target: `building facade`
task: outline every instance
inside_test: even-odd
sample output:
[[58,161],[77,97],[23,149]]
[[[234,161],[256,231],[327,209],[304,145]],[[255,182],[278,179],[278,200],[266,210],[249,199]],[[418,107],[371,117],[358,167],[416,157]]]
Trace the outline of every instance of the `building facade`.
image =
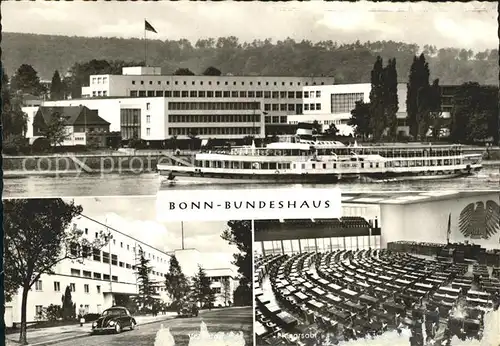
[[[109,233],[111,237],[107,245],[100,249],[87,250],[88,256],[81,261],[64,260],[54,267],[54,275],[43,274],[33,286],[28,296],[27,311],[27,321],[31,322],[43,319],[43,311],[52,304],[61,306],[66,287],[70,288],[73,303],[77,305],[77,311],[81,304],[87,313],[100,313],[115,304],[119,296],[133,296],[139,293],[136,264],[141,250],[152,269],[148,278],[157,286],[157,298],[168,304],[171,300],[165,287],[165,275],[169,270],[170,259],[172,255],[176,256],[185,275],[191,277],[195,275],[198,269],[198,265],[203,265],[216,294],[215,306],[227,306],[233,301],[233,292],[239,284],[235,273],[231,268],[211,268],[203,264],[202,254],[196,249],[177,250],[167,253],[142,241],[129,236],[115,229],[110,225],[82,216],[74,219],[71,228],[80,231],[85,238],[92,242],[100,236],[101,232]],[[5,321],[7,328],[21,321],[21,301],[22,289],[16,294],[11,301],[5,303]]]
[[183,140],[194,135],[200,139],[218,138],[233,139],[248,136],[265,137],[266,127],[272,131],[273,126],[287,125],[287,114],[301,114],[303,105],[302,98],[302,87],[310,85],[327,85],[335,83],[332,77],[274,77],[252,76],[182,76],[162,75],[159,68],[151,67],[128,67],[123,69],[122,75],[90,75],[89,86],[82,88],[82,99],[74,100],[48,101],[43,104],[49,106],[85,105],[91,109],[99,109],[99,115],[111,123],[110,131],[122,131],[122,138],[127,139],[133,134],[147,141],[165,140],[173,136]]
[[[354,135],[354,128],[348,124],[352,117],[351,112],[355,107],[355,103],[360,100],[366,103],[370,102],[371,83],[360,83],[358,84],[351,84],[315,86],[305,86],[303,89],[303,114],[292,114],[288,115],[287,120],[289,124],[295,125],[302,122],[312,122],[316,121],[326,130],[332,123],[336,126],[340,134],[345,136]],[[409,133],[409,127],[407,121],[406,99],[407,97],[407,83],[399,83],[397,87],[398,103],[398,110],[396,115],[398,124],[398,134],[406,137]],[[441,110],[443,119],[450,120],[450,113],[452,109],[452,100],[456,87],[452,86],[441,86],[441,93],[442,105]],[[446,135],[447,132],[445,128],[442,134]]]
[[[110,240],[104,248],[89,251],[88,256],[81,262],[69,260],[64,260],[55,266],[53,275],[42,274],[39,280],[33,286],[28,296],[27,313],[27,321],[37,321],[42,311],[50,305],[62,305],[62,300],[66,287],[70,286],[72,300],[78,308],[82,304],[87,313],[99,313],[113,305],[117,294],[134,295],[138,293],[136,266],[139,250],[142,249],[146,258],[150,260],[150,265],[152,269],[150,276],[151,281],[164,282],[164,275],[168,272],[170,256],[164,252],[118,231],[109,226],[85,217],[81,216],[74,220],[71,227],[81,231],[83,236],[92,241],[100,236],[100,232],[109,232],[111,236]],[[21,289],[11,302],[6,302],[6,309],[5,318],[7,326],[21,322]],[[163,284],[158,291],[158,297],[168,303],[169,299]]]

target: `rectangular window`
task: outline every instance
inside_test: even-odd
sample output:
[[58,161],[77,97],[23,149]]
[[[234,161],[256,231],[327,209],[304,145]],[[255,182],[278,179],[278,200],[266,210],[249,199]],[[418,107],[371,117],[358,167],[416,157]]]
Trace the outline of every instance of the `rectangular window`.
[[265,104],[264,107],[265,112],[266,111],[270,111],[271,109],[271,104]]
[[112,257],[112,261],[111,263],[116,266],[118,262],[117,259],[117,255],[113,254],[112,253],[111,259]]
[[321,91],[316,91],[316,98],[320,98],[321,96]]
[[310,104],[310,109],[311,111],[315,110],[315,104]]
[[355,102],[363,99],[364,93],[347,93],[343,94],[331,94],[331,113],[350,113],[355,106]]
[[279,104],[272,104],[272,111],[278,111],[279,109]]
[[207,91],[207,97],[211,98],[214,97],[214,92],[212,91]]
[[93,260],[96,261],[101,261],[101,253],[99,249],[93,249]]
[[101,286],[99,285],[96,286],[97,293],[101,293]]
[[300,98],[298,99],[302,98],[302,92],[298,91],[296,93],[296,98]]
[[264,98],[271,98],[271,92],[269,91],[264,91]]
[[150,118],[152,117],[150,115],[146,115],[146,123],[150,123]]
[[101,279],[101,277],[102,277],[100,273],[98,273],[94,272],[93,277],[94,275],[94,279]]
[[118,277],[116,276],[112,276],[112,281],[118,282],[116,281],[118,281]]
[[316,110],[321,110],[321,105],[322,104],[318,103],[316,105]]
[[150,97],[154,97],[155,95],[155,91],[147,91],[147,96]]
[[180,97],[180,91],[176,90],[177,91],[173,91],[173,97],[178,97],[176,98]]
[[279,92],[275,91],[273,91],[272,94],[272,98],[274,99],[278,99],[279,97]]
[[150,102],[146,103],[146,109],[149,110],[150,110],[150,103],[148,103]]
[[188,97],[189,96],[189,92],[187,91],[182,91],[182,97]]
[[35,290],[38,291],[42,291],[42,282],[41,280],[37,280],[35,283]]
[[81,271],[77,269],[71,269],[71,275],[74,276],[80,276]]
[[151,129],[150,128],[146,128],[146,134],[147,136],[151,135]]
[[230,97],[230,91],[224,91],[223,93],[223,97],[227,98]]
[[288,92],[288,98],[294,98],[295,96],[295,92],[291,91],[292,92]]
[[219,98],[222,97],[222,91],[215,91],[215,97]]
[[263,92],[261,91],[257,91],[256,94],[257,99],[258,98],[262,98],[263,96]]
[[76,287],[75,283],[70,283],[70,291],[72,292],[76,292]]
[[110,275],[106,274],[103,274],[103,278],[104,280],[108,280],[109,282],[110,278]]
[[102,255],[102,262],[105,263],[109,263],[110,261],[110,254],[106,252],[103,252]]
[[84,284],[84,293],[89,293],[89,284]]
[[35,308],[35,312],[36,316],[34,317],[38,318],[41,318],[43,313],[43,306],[41,305],[36,305]]
[[85,271],[84,269],[83,273],[83,277],[91,278],[92,277],[92,273],[89,271]]
[[286,108],[286,104],[280,104],[280,111],[286,111],[287,109]]
[[304,111],[308,111],[309,109],[309,104],[304,104]]
[[303,96],[303,98],[309,98],[309,92],[308,91],[304,91]]
[[164,95],[164,91],[160,90],[157,90],[156,93],[156,97],[163,97]]
[[56,292],[60,292],[60,282],[54,282],[54,291]]

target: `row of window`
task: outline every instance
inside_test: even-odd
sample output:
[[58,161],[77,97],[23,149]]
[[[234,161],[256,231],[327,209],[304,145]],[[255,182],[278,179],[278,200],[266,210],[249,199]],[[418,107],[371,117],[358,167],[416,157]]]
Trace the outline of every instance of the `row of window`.
[[92,96],[95,97],[104,97],[108,96],[107,91],[92,91]]
[[[168,263],[167,259],[151,253],[146,252],[148,251],[143,251],[145,258],[155,260],[159,263]],[[135,253],[136,249],[136,247],[134,246],[130,246],[130,244],[127,244],[120,240],[119,244],[120,248],[125,249],[128,251],[133,252]],[[111,239],[112,245],[118,245],[118,243],[116,239]],[[74,253],[78,249],[74,246],[75,245],[71,246],[71,252]],[[84,231],[85,235],[89,235],[89,231],[88,228],[85,228]],[[100,254],[101,251],[95,248],[93,254],[97,254],[96,253]],[[99,239],[99,232],[95,232],[95,237]],[[106,254],[109,256],[109,253],[103,252],[102,251],[103,255]],[[85,251],[89,252],[89,249],[83,249],[85,253]],[[77,227],[76,223],[73,227]],[[112,254],[112,256],[117,256],[113,254]]]
[[[226,91],[219,90],[215,91],[206,91],[202,90],[198,91],[194,90],[189,91],[185,90],[181,91],[177,90],[131,90],[129,94],[132,97],[152,97],[195,98],[249,98],[282,99],[302,99],[303,95],[307,98],[310,92],[294,91]],[[309,95],[315,95],[312,91]],[[320,92],[316,92],[316,95],[320,95]],[[96,96],[94,91],[92,96]],[[105,95],[97,95],[100,96],[107,96]]]
[[[251,123],[249,122],[259,123],[261,119],[261,116],[257,114],[258,115],[227,114],[221,115],[211,114],[195,115],[175,114],[173,115],[169,115],[169,122],[172,123],[229,123],[242,122]],[[146,122],[149,123],[149,114],[146,118]]]
[[169,110],[260,110],[260,102],[169,102],[168,107]]
[[108,78],[106,77],[93,77],[92,80],[92,84],[106,84],[108,80]]
[[[42,280],[38,280],[37,282],[36,280],[34,287],[35,287],[35,291],[43,291],[43,285]],[[60,282],[56,281],[53,282],[53,287],[55,292],[61,292],[61,286]],[[76,284],[74,283],[70,283],[69,286],[71,292],[76,292]],[[84,284],[84,293],[90,293],[90,285],[88,284]],[[101,286],[97,284],[96,289],[96,293],[101,293]],[[112,280],[114,281],[118,281],[118,279],[116,276],[112,276]],[[109,280],[109,275],[108,276],[107,274],[108,278],[104,280]]]
[[300,113],[302,112],[302,104],[264,104],[264,110],[267,111],[286,111]]
[[266,116],[265,119],[265,123],[268,124],[272,123],[277,124],[275,123],[286,124],[287,122],[287,116]]
[[310,103],[312,104],[304,104],[304,111],[305,111],[311,110],[309,111],[319,110],[317,111],[321,110],[321,104],[319,103],[313,104],[315,103]]
[[[131,82],[132,85],[138,85],[136,84],[145,85],[146,83],[144,80],[140,80],[139,83],[133,79]],[[214,85],[226,85],[226,86],[230,85],[229,81],[224,81],[224,84],[220,81],[216,81]],[[168,80],[163,83],[160,81],[156,81],[156,85],[170,85],[170,81]],[[257,86],[263,85],[262,81],[257,81],[256,84]],[[152,85],[154,84],[154,81],[149,80],[147,84]],[[274,81],[272,85],[276,86],[281,83]],[[173,85],[179,85],[179,81],[173,81]],[[254,81],[249,81],[247,85],[254,85]],[[235,86],[239,83],[233,80],[232,85]],[[182,81],[182,85],[188,85],[187,81]],[[199,81],[198,85],[204,85],[204,81]],[[207,81],[207,85],[213,85],[212,81]],[[266,86],[271,85],[269,81],[264,82]],[[281,85],[284,86],[288,84],[282,80]],[[288,82],[289,86],[294,86],[294,82]],[[196,85],[196,81],[191,81],[191,85]],[[301,82],[296,82],[296,86],[301,86]],[[245,86],[245,81],[241,81],[240,84]],[[319,82],[319,85],[325,85],[325,82]],[[312,82],[311,85],[317,85],[317,82]],[[307,87],[309,84],[309,82],[304,83]],[[93,85],[94,83],[95,78],[93,78]]]
[[380,248],[380,236],[355,236],[351,237],[333,237],[305,239],[300,239],[277,241],[264,241],[254,247],[258,254],[292,254],[304,252],[322,252],[339,250],[350,250],[374,248]]
[[[109,280],[110,276],[107,274],[103,274],[95,272],[93,274],[91,271],[83,270],[72,268],[71,271],[71,275],[81,277],[88,278]],[[119,267],[124,268],[135,270],[136,266],[123,262],[119,261],[118,264]],[[150,273],[153,275],[161,277],[164,277],[164,274],[153,270],[151,268]],[[116,276],[112,276],[112,281],[117,281],[117,277]],[[103,257],[103,262],[105,263],[109,263],[109,261],[105,262]]]
[[254,127],[204,127],[200,128],[186,127],[169,127],[169,136],[190,135],[194,133],[198,135],[256,135],[260,133],[260,126]]

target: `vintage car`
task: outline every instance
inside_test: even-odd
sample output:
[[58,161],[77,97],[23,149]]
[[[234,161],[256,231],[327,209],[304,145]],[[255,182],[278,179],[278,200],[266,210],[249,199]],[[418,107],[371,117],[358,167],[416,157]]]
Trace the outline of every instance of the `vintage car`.
[[185,302],[180,305],[177,311],[178,316],[181,317],[194,317],[198,316],[198,308],[195,303],[189,302]]
[[92,333],[106,332],[111,331],[116,333],[120,333],[124,328],[130,328],[130,330],[133,330],[137,324],[135,319],[126,308],[122,307],[115,306],[104,311],[98,319],[92,323]]

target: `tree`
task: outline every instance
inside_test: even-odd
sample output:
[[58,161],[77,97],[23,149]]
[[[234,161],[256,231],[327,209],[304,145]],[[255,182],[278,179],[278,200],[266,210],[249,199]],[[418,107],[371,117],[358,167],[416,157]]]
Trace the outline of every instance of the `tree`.
[[198,133],[196,129],[191,129],[188,135],[188,136],[190,140],[190,149],[193,150],[194,150],[196,146],[195,143],[197,142],[198,138]]
[[138,286],[138,295],[136,298],[136,302],[139,306],[141,310],[145,310],[149,307],[153,307],[152,306],[155,300],[154,296],[156,295],[156,286],[154,282],[152,282],[149,276],[153,268],[149,264],[150,260],[145,258],[144,252],[140,246],[138,246],[139,250],[138,256],[136,260],[136,271]]
[[431,132],[432,138],[436,140],[440,137],[441,130],[444,124],[441,108],[441,89],[439,85],[439,79],[435,79],[430,87],[430,91],[429,94],[430,98],[429,102],[430,106],[430,114]]
[[486,140],[491,137],[496,143],[498,140],[498,130],[499,126],[498,111],[498,87],[482,86],[477,83],[465,83],[458,89],[453,98],[453,106],[451,118],[451,131],[450,136],[453,141],[459,143],[472,143],[478,140]]
[[205,299],[205,305],[209,307],[210,308],[214,307],[214,303],[216,299],[216,294],[214,289],[213,288],[209,288]]
[[325,132],[326,135],[332,137],[336,137],[339,131],[335,124],[333,123],[331,123],[328,128]]
[[57,112],[54,112],[51,117],[49,123],[44,125],[40,127],[40,132],[43,137],[47,138],[48,141],[54,146],[60,145],[67,139],[69,135],[66,129],[67,123],[67,117]]
[[370,109],[370,126],[374,140],[379,141],[387,125],[387,119],[385,115],[384,84],[384,71],[382,58],[378,56],[371,73]]
[[9,87],[9,81],[8,76],[4,73],[2,73],[2,88],[1,92],[2,98],[2,106],[3,104],[1,120],[3,137],[3,142],[6,143],[14,141],[19,138],[24,138],[27,130],[27,123],[28,119],[27,114],[23,112],[21,107],[22,101],[20,97],[16,95],[11,95],[11,90]]
[[210,66],[203,72],[203,75],[208,76],[221,76],[221,74],[222,74],[220,70],[214,67]]
[[406,102],[407,106],[407,116],[410,134],[414,139],[425,136],[428,129],[429,121],[429,106],[427,100],[430,73],[428,64],[423,53],[419,57],[414,56],[413,62],[410,69],[409,80],[407,87],[407,98]]
[[193,298],[202,306],[207,303],[210,293],[211,289],[210,287],[211,283],[210,279],[206,274],[205,270],[198,264],[198,271],[192,280],[192,284]]
[[355,108],[351,112],[351,119],[349,119],[348,125],[355,127],[355,133],[360,136],[364,139],[370,136],[372,132],[370,125],[370,111],[371,107],[370,103],[365,103],[361,100],[355,102]]
[[224,305],[227,306],[228,306],[231,298],[231,293],[230,278],[224,278],[222,282],[222,287],[221,291],[223,300],[224,300]]
[[62,318],[66,320],[71,320],[75,318],[76,316],[76,305],[72,300],[71,290],[70,286],[67,286],[64,295],[62,295],[62,309],[61,314],[62,312]]
[[237,266],[239,275],[239,285],[237,289],[238,295],[235,294],[234,304],[239,303],[239,305],[252,305],[252,243],[251,220],[236,220],[228,222],[227,227],[221,235],[222,239],[228,241],[230,245],[236,245],[238,252],[233,255],[234,261],[231,263]]
[[182,269],[175,255],[170,258],[169,268],[169,272],[165,276],[165,286],[168,293],[172,301],[175,306],[187,296],[189,292],[189,283],[187,278],[182,271]]
[[398,84],[396,64],[396,60],[395,58],[389,59],[388,64],[384,70],[384,77],[383,84],[384,91],[383,95],[384,99],[384,108],[385,122],[388,129],[388,136],[393,139],[395,139],[397,135],[398,122],[397,119],[397,113],[399,108],[398,97]]
[[314,120],[312,124],[312,131],[313,135],[321,134],[323,132],[323,128],[321,124],[316,120]]
[[56,70],[53,75],[51,82],[50,93],[50,99],[53,100],[59,100],[64,99],[64,85],[62,81],[58,70]]
[[195,75],[192,71],[186,68],[178,68],[174,73],[174,75],[186,76],[190,76]]
[[17,70],[11,81],[11,88],[14,92],[19,93],[25,94],[25,93],[34,95],[39,96],[44,92],[44,89],[40,82],[37,71],[30,65],[26,64],[22,64]]
[[82,213],[82,207],[76,205],[72,202],[66,202],[61,199],[17,199],[4,201],[4,236],[5,286],[11,294],[14,287],[21,288],[22,292],[21,305],[21,315],[20,344],[27,344],[26,326],[27,318],[26,310],[28,297],[31,287],[38,281],[43,274],[54,274],[53,269],[59,263],[65,260],[71,260],[81,262],[90,254],[90,249],[101,249],[106,243],[106,233],[100,231],[98,237],[92,242],[85,237],[83,231],[73,228],[69,228],[70,223]]

